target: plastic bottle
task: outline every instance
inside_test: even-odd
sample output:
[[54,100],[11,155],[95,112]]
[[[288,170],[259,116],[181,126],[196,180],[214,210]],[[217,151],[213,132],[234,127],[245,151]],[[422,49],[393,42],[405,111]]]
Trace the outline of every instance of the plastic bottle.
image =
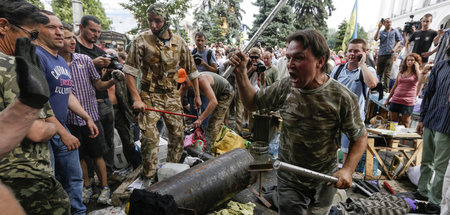
[[274,160],[278,159],[279,144],[280,140],[280,133],[278,132],[273,134],[269,142],[269,154],[271,159]]

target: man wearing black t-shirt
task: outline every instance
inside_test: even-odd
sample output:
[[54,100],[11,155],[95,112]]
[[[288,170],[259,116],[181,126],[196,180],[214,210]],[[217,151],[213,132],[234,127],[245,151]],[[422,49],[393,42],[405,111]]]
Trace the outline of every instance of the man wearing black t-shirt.
[[429,14],[425,14],[421,21],[421,25],[422,27],[421,29],[414,32],[409,38],[406,44],[406,50],[408,55],[409,53],[409,43],[413,41],[414,41],[414,45],[412,51],[414,53],[415,53],[419,54],[422,58],[422,62],[425,63],[428,61],[428,57],[434,52],[429,52],[429,49],[432,43],[434,38],[437,36],[437,32],[431,29],[429,29],[429,25],[431,24],[432,20],[432,15],[428,13]]
[[[82,16],[80,27],[80,35],[76,38],[77,40],[75,52],[87,55],[93,60],[95,66],[103,81],[111,79],[110,75],[105,68],[111,63],[110,58],[102,57],[107,53],[95,44],[100,36],[101,30],[101,26],[100,22],[96,17],[89,15]],[[103,91],[96,90],[96,97],[98,105],[98,111],[100,116],[100,120],[104,130],[105,141],[109,148],[108,152],[103,156],[109,173],[112,173],[113,163],[113,152],[114,146],[113,142],[114,128],[114,112],[112,103],[109,99],[107,90],[101,90]]]

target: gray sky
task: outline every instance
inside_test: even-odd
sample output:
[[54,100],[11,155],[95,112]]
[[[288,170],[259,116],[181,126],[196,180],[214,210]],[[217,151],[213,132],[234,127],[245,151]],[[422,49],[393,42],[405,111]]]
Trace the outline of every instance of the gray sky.
[[[126,0],[101,0],[108,16],[113,20],[113,24],[114,30],[123,33],[128,31],[137,26],[132,14],[129,11],[122,8],[119,3],[128,1]],[[378,20],[380,4],[380,1],[374,0],[359,0],[358,13],[358,21],[363,26],[366,31],[375,27]],[[332,16],[327,21],[328,27],[336,29],[343,19],[349,19],[355,0],[332,0],[336,10],[332,12]],[[241,6],[245,12],[243,19],[243,23],[244,23],[251,27],[254,19],[253,15],[258,12],[258,8],[251,3],[256,0],[244,0]],[[194,2],[199,2],[199,0],[194,0]],[[192,9],[188,12],[192,13]]]

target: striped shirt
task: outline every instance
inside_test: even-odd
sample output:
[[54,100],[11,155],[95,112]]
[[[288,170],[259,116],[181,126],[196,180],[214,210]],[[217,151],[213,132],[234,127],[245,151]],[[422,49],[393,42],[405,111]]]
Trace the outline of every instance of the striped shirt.
[[420,122],[423,122],[423,126],[438,132],[450,134],[450,59],[447,60],[439,62],[434,65],[429,78],[429,82],[425,90],[424,97],[421,105]]
[[[74,96],[78,99],[84,109],[94,121],[98,121],[99,117],[96,99],[95,88],[91,82],[95,80],[100,79],[100,75],[97,72],[91,58],[83,54],[73,53],[71,62],[70,67],[72,74],[73,85],[72,92]],[[82,126],[86,125],[85,120],[80,117],[73,112],[69,110],[67,124]]]
[[438,44],[438,49],[436,53],[436,55],[434,59],[434,62],[437,62],[448,59],[448,58],[446,55],[446,50],[448,47],[450,40],[450,28],[449,28],[447,29],[446,29],[440,40]]

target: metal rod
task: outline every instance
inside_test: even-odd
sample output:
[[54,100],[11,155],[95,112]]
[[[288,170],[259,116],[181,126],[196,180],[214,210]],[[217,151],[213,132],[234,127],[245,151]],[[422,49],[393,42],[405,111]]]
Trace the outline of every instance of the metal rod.
[[[287,163],[278,160],[276,161],[275,161],[273,165],[274,169],[287,171],[291,172],[307,177],[324,181],[336,183],[338,180],[338,178],[321,173],[304,168]],[[360,189],[361,190],[369,196],[373,195],[372,194],[364,188],[356,183],[352,183],[351,187]]]
[[[183,114],[177,113],[166,111],[154,109],[149,108],[145,108],[145,110],[158,112],[165,113],[169,114],[176,115],[184,116],[192,118],[197,118],[196,116],[192,115]],[[134,108],[133,105],[132,108]]]
[[[249,42],[244,49],[243,52],[246,53],[252,48],[262,33],[267,27],[278,13],[285,4],[286,4],[287,0],[280,0],[278,3],[266,19],[261,25],[260,27],[250,40]],[[229,66],[223,75],[224,78],[227,79],[235,69],[235,66]]]

